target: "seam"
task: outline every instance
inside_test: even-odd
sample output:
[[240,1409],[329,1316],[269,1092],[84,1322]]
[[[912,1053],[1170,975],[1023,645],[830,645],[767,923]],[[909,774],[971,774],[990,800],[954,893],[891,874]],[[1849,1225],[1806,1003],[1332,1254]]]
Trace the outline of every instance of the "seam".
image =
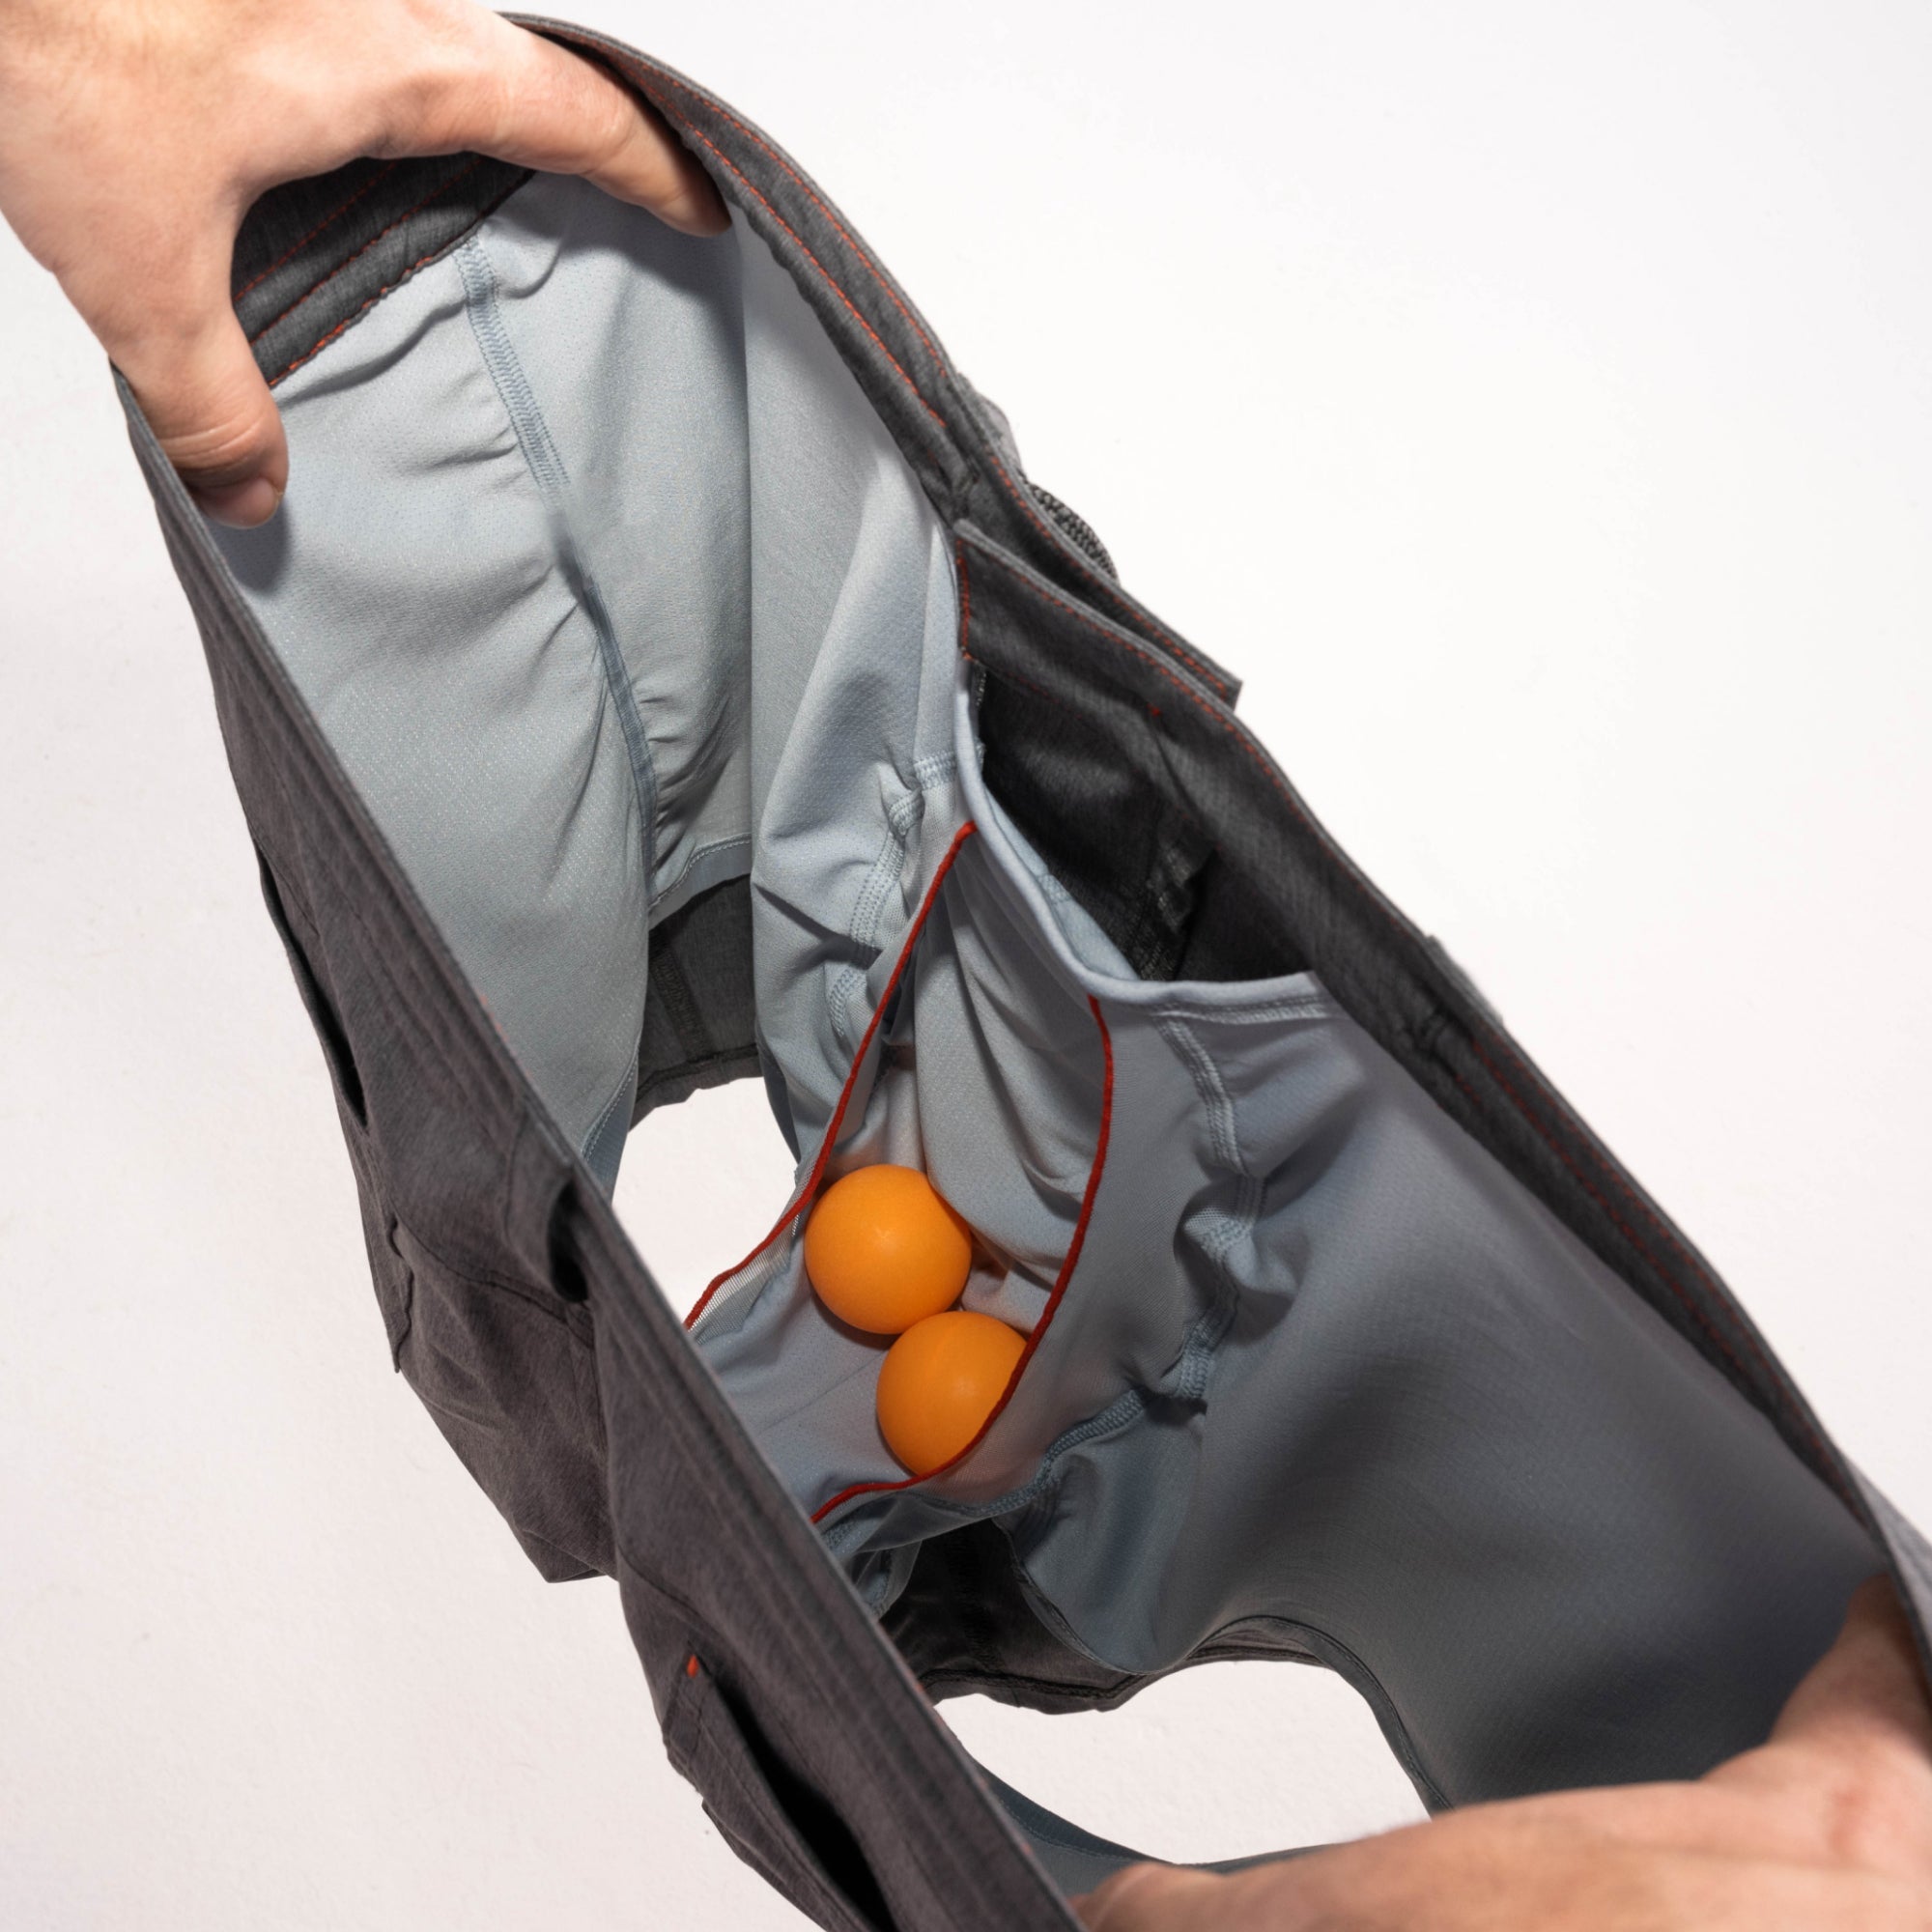
[[278,314],[248,337],[251,346],[262,339],[329,282],[381,241],[412,218],[434,201],[481,165],[483,157],[479,156],[426,194],[417,202],[335,265],[293,300]]
[[[1472,1050],[1520,1117],[1537,1132],[1659,1276],[1663,1286],[1741,1374],[1749,1374],[1723,1333],[1623,1221],[1573,1157],[1503,1076],[1472,1031],[1468,1036]],[[1124,648],[1168,681],[1239,747],[1306,829],[1321,838],[1309,813],[1245,733],[1216,712],[1205,698],[1141,644],[1116,627],[1109,628],[1040,584],[1021,579],[1037,596],[1117,648]],[[1814,1450],[1832,1487],[1843,1498],[1850,1500],[1815,1430],[1791,1405],[1761,1348],[1747,1343],[1765,1379],[1765,1395]],[[1720,1292],[1708,1268],[1701,1266],[1627,1181],[1617,1183],[1685,1265],[1715,1292]],[[1335,867],[1340,876],[1400,937],[1400,927],[1353,870],[1344,863]],[[1481,1109],[1483,1101],[1454,1068],[1445,1068]],[[1521,1058],[1504,1047],[1505,1055],[1526,1073]],[[962,654],[979,663],[966,648],[962,627]]]
[[648,1083],[640,1087],[639,1098],[645,1098],[672,1083],[713,1067],[737,1064],[757,1065],[757,1050],[754,1042],[747,1041],[737,1045],[721,1049],[657,1071]]
[[[910,773],[914,783],[886,809],[887,836],[858,894],[845,934],[856,945],[871,949],[875,958],[879,949],[875,936],[890,888],[905,865],[912,836],[923,824],[927,795],[953,779],[956,764],[952,753],[924,755],[915,760]],[[849,1048],[851,1043],[844,1014],[854,986],[862,982],[869,967],[849,963],[827,984],[826,993],[829,1019],[836,1038]]]
[[[302,366],[344,333],[373,306],[410,279],[420,270],[442,255],[451,244],[443,241],[408,265],[393,280],[384,284],[310,346],[265,380],[271,388]],[[477,223],[495,212],[529,177],[526,174],[510,184],[497,195],[477,211]],[[312,296],[323,284],[319,283],[309,292]]]
[[[659,80],[712,110],[774,160],[798,185],[913,329],[942,374],[950,376],[950,367],[909,306],[866,249],[857,242],[813,186],[755,131],[720,103],[710,101],[667,71],[657,70]],[[1027,492],[1018,488],[989,442],[984,451],[1011,499],[1058,552],[1073,559],[1088,582],[1120,608],[1146,620],[1182,661],[1226,697],[1229,685],[1195,658],[1168,629],[1140,609],[1087,560],[1067,538],[1041,517]],[[858,320],[926,412],[947,428],[926,399],[856,308],[851,299],[769,202],[687,116],[673,111],[672,117],[708,149],[764,207],[807,255],[815,270]]]
[[613,625],[597,581],[576,541],[569,520],[570,478],[503,320],[493,268],[479,237],[473,232],[454,250],[473,334],[529,471],[546,504],[557,564],[592,630],[610,700],[615,711],[629,758],[641,823],[645,880],[654,871],[657,785],[650,749]]
[[[561,1326],[580,1346],[588,1349],[595,1346],[582,1334],[564,1310],[569,1307],[553,1293],[539,1293],[527,1285],[453,1261],[419,1234],[410,1222],[390,1213],[391,1224],[443,1274],[469,1287],[507,1295],[524,1303]],[[392,1244],[409,1268],[413,1285],[417,1272],[416,1265],[392,1238]]]
[[635,1100],[634,1084],[642,1044],[642,1023],[632,1046],[628,1063],[606,1102],[581,1143],[579,1151],[587,1161],[588,1150],[596,1146],[613,1115],[627,1098]]
[[958,830],[939,865],[905,939],[901,952],[859,1045],[806,1181],[769,1233],[741,1262],[713,1278],[683,1322],[687,1332],[695,1325],[725,1282],[740,1274],[770,1248],[813,1196],[833,1151],[866,1055],[906,969],[928,916],[960,851],[978,827],[969,819]]
[[1219,1346],[1238,1312],[1241,1291],[1228,1260],[1236,1243],[1252,1239],[1264,1191],[1264,1179],[1253,1172],[1241,1150],[1235,1108],[1215,1062],[1182,1017],[1165,1013],[1154,1018],[1155,1029],[1183,1063],[1205,1109],[1216,1153],[1236,1179],[1233,1209],[1211,1211],[1206,1227],[1191,1228],[1192,1213],[1182,1225],[1212,1268],[1221,1288],[1216,1300],[1187,1329],[1168,1392],[1179,1401],[1205,1401]]
[[[570,528],[570,475],[504,322],[497,295],[497,275],[480,236],[471,232],[456,251],[456,267],[464,284],[464,302],[475,343],[547,512],[558,565],[595,639],[607,693],[622,732],[643,843],[643,878],[651,877],[657,856],[657,775],[626,662],[601,590]],[[615,1087],[577,1151],[586,1157],[635,1081],[644,1026],[640,1020]]]
[[665,71],[660,76],[668,85],[712,110],[770,157],[818,208],[839,238],[867,270],[915,333],[934,361],[943,365],[946,360],[926,332],[919,319],[857,239],[845,228],[834,211],[820,197],[810,183],[794,168],[785,156],[722,103],[706,100],[697,91]]
[[1115,1079],[1115,1065],[1111,1036],[1098,1001],[1089,995],[1087,1003],[1099,1034],[1103,1059],[1101,1107],[1094,1152],[1071,1239],[1044,1309],[1032,1331],[1000,1399],[972,1439],[947,1463],[922,1476],[855,1484],[840,1492],[810,1515],[814,1524],[857,1495],[900,1491],[946,1474],[972,1454],[1004,1413],[1061,1305],[1079,1262],[1104,1172],[1111,1135]]
[[937,412],[840,285],[833,278],[800,236],[745,175],[694,123],[684,116],[672,114],[687,133],[704,146],[717,160],[762,208],[793,242],[884,356],[927,415],[951,440],[950,429],[944,417]]
[[[1141,1862],[1141,1855],[1112,1841],[1099,1839],[1072,1822],[1059,1817],[1013,1787],[1007,1787],[1030,1809],[1031,1816],[1023,1815],[996,1790],[991,1794],[1002,1811],[1026,1837],[1113,1867],[1123,1858]],[[1078,1837],[1063,1835],[1063,1833],[1078,1833]]]
[[1388,1746],[1433,1813],[1455,1808],[1436,1780],[1421,1762],[1420,1752],[1396,1703],[1378,1674],[1352,1647],[1320,1627],[1293,1617],[1263,1612],[1241,1617],[1209,1633],[1181,1667],[1195,1662],[1200,1650],[1221,1638],[1226,1632],[1256,1623],[1272,1626],[1304,1642],[1309,1656],[1283,1662],[1309,1662],[1348,1683],[1370,1708]]
[[[653,914],[664,900],[682,888],[697,867],[714,860],[720,855],[738,848],[751,849],[754,843],[752,836],[748,834],[711,841],[691,854],[675,878],[649,895],[647,910]],[[728,883],[727,879],[719,879],[718,884]],[[742,873],[733,876],[746,876]]]
[[399,160],[391,160],[313,227],[285,252],[234,293],[230,300],[238,303],[263,282],[290,262],[400,165]]
[[964,1686],[968,1694],[993,1685],[1032,1690],[1048,1695],[1088,1704],[1120,1700],[1124,1684],[1148,1681],[1131,1673],[1122,1673],[1123,1684],[1109,1688],[1063,1685],[1055,1680],[1001,1670],[990,1666],[942,1668],[919,1675],[922,1686],[931,1694],[939,1686]]
[[[1014,1533],[1006,1522],[1041,1501],[1055,1486],[1060,1463],[1072,1452],[1090,1442],[1122,1433],[1146,1413],[1153,1397],[1147,1386],[1134,1382],[1121,1392],[1105,1408],[1068,1427],[1042,1451],[1037,1467],[1024,1484],[989,1501],[973,1503],[930,1492],[920,1499],[924,1508],[951,1516],[965,1526],[991,1520],[1010,1538]],[[824,1532],[827,1546],[845,1558],[869,1535],[876,1521],[856,1511]],[[1040,1601],[1033,1605],[1036,1614],[1054,1609],[1016,1559],[1015,1567],[1025,1586]],[[1068,1645],[1097,1662],[1065,1627],[1041,1616]],[[906,1487],[904,1482],[881,1486],[889,1489]]]
[[[594,575],[577,544],[569,522],[570,478],[503,319],[492,264],[479,236],[473,232],[454,250],[473,336],[530,474],[543,497],[558,565],[592,630],[609,699],[615,712],[626,748],[640,819],[643,869],[646,882],[654,869],[657,786],[650,750],[614,628]],[[614,1089],[577,1151],[586,1156],[633,1086],[642,1038],[641,1018]]]
[[1189,1024],[1238,1026],[1320,1021],[1336,1018],[1337,1007],[1324,991],[1312,991],[1305,994],[1241,1007],[1221,1008],[1177,1003],[1149,1006],[1146,1009],[1155,1021],[1174,1020]]

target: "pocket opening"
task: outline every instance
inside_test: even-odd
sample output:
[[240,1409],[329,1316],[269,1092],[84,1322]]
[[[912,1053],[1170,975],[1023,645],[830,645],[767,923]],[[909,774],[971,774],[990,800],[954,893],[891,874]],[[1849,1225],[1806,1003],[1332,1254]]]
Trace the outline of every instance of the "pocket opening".
[[333,1080],[344,1105],[358,1127],[367,1128],[367,1103],[361,1076],[346,1032],[337,1011],[295,930],[274,871],[258,845],[256,852],[264,899],[271,921],[283,944],[301,997],[323,1050]]

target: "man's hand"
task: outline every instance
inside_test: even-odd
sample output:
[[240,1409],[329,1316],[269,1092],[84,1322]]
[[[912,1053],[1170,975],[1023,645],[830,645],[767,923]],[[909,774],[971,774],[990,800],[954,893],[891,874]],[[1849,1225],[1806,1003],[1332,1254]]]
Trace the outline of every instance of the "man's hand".
[[1877,1579],[1855,1597],[1842,1635],[1794,1692],[1770,1742],[1690,1783],[1577,1791],[1474,1807],[1415,1828],[1224,1878],[1147,1864],[1129,1867],[1077,1904],[1092,1932],[1932,1932],[1932,1719],[1908,1630],[1889,1585]]
[[432,155],[472,149],[518,164],[582,176],[688,233],[717,234],[727,220],[713,185],[654,112],[601,70],[467,0],[0,0],[0,209],[29,250],[48,269],[130,384],[166,452],[210,515],[242,526],[270,517],[286,486],[288,456],[278,414],[229,303],[234,237],[250,204],[266,187],[367,156]]

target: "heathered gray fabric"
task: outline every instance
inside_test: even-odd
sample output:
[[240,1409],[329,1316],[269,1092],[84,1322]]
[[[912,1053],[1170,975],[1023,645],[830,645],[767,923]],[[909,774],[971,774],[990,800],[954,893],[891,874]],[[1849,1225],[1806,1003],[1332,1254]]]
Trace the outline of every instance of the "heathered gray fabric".
[[[609,1177],[627,1112],[762,1056],[781,1125],[809,1163],[912,915],[968,813],[976,820],[859,1082],[848,1145],[911,1151],[1000,1238],[1004,1312],[1033,1321],[1070,1230],[1095,1138],[1096,1001],[1112,1035],[1117,1135],[1067,1293],[996,1432],[955,1477],[836,1510],[829,1534],[936,1693],[971,1687],[1057,1709],[1115,1701],[1185,1657],[1306,1655],[1357,1682],[1433,1803],[1583,1774],[1646,1776],[1705,1761],[1761,1726],[1879,1541],[1922,1631],[1932,1586],[1921,1542],[1848,1469],[1720,1285],[1428,948],[1351,868],[1227,710],[1231,681],[1131,601],[1016,478],[1013,449],[897,291],[798,170],[727,110],[667,71],[586,36],[643,88],[704,158],[760,243],[665,245],[544,183],[371,307],[339,276],[304,317],[340,332],[306,370],[332,432],[312,476],[346,453],[337,530],[243,562],[269,639],[138,421],[135,440],[206,639],[231,760],[298,980],[333,1065],[391,1350],[546,1575],[614,1570],[670,1748],[738,1849],[825,1925],[1065,1925],[1020,1832],[932,1718],[772,1465],[814,1503],[841,1469],[891,1478],[863,1431],[863,1376],[779,1414],[823,1353],[782,1242],[757,1291],[721,1304],[704,1337],[758,1443],[667,1315],[582,1160]],[[683,1024],[654,1027],[646,957],[704,978]],[[738,440],[693,420],[728,383],[734,340],[744,377]],[[342,222],[379,238],[397,213],[378,185]],[[527,893],[531,823],[552,828],[558,863]],[[439,660],[451,693],[410,687],[412,649]],[[582,803],[552,783],[559,744]]]
[[407,160],[358,159],[323,177],[284,184],[258,201],[237,242],[231,280],[235,309],[264,378],[273,386],[286,379],[389,292],[435,260],[530,177],[530,171],[471,153]]

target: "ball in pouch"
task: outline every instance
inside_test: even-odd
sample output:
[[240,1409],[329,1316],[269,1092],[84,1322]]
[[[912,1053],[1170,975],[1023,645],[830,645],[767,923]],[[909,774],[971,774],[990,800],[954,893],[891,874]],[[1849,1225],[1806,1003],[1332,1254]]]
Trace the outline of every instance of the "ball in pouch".
[[923,1476],[952,1461],[973,1441],[1001,1399],[1024,1350],[1027,1338],[997,1319],[969,1310],[934,1314],[906,1330],[889,1350],[882,1365],[877,1389],[877,1412],[881,1433],[894,1456],[916,1476]]
[[917,1322],[951,1307],[963,1290],[972,1266],[972,1236],[966,1225],[919,1170],[892,1164],[876,1164],[847,1173],[821,1195],[808,1222],[804,1242],[805,1268],[814,1291],[833,1315],[864,1332],[899,1335]]

